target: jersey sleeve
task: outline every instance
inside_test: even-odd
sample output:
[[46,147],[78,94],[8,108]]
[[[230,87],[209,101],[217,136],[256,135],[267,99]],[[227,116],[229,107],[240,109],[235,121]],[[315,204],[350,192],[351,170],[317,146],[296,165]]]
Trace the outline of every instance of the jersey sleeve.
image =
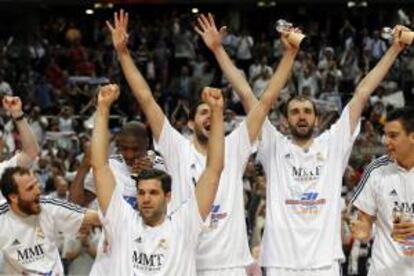
[[267,117],[263,125],[261,134],[258,146],[258,154],[257,156],[263,167],[266,172],[270,169],[270,161],[273,157],[272,156],[278,148],[277,143],[278,139],[282,139],[283,135],[272,125]]
[[122,232],[123,228],[128,227],[128,224],[132,222],[136,212],[123,198],[120,188],[117,185],[114,190],[109,204],[105,214],[104,215],[100,212],[102,222],[105,229],[109,236],[113,238],[117,236],[117,234]]
[[181,224],[185,232],[185,236],[188,237],[188,241],[195,247],[196,247],[199,235],[202,229],[203,221],[201,216],[199,210],[196,198],[194,192],[185,202],[169,215],[170,218],[174,220],[176,224]]
[[376,216],[377,211],[378,207],[376,201],[375,183],[376,183],[379,177],[375,170],[376,168],[375,163],[367,166],[361,179],[359,183],[352,199],[352,202],[355,207],[371,216]]
[[58,231],[62,232],[67,235],[74,235],[78,233],[84,218],[85,213],[86,209],[77,205],[63,200],[46,198],[41,200],[41,204],[42,202],[51,214],[53,218],[54,224]]
[[237,170],[244,171],[246,165],[249,157],[257,150],[257,142],[251,143],[248,132],[246,121],[243,121],[233,132],[229,134],[225,141],[226,141],[225,147],[226,153],[226,162],[237,162]]
[[329,145],[335,154],[342,157],[343,170],[345,170],[349,158],[352,150],[352,147],[360,131],[360,120],[358,123],[354,131],[351,134],[350,116],[350,112],[348,104],[342,112],[340,117],[336,123],[327,131],[321,135],[320,139],[324,142],[324,138],[328,140]]

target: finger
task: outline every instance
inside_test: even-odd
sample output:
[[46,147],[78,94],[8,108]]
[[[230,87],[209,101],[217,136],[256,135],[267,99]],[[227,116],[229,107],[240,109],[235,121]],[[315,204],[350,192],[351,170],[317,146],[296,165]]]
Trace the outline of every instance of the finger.
[[201,36],[203,36],[204,33],[201,31],[202,30],[197,27],[199,26],[194,26],[194,28],[195,32],[199,34]]
[[215,23],[213,15],[210,13],[208,13],[208,17],[210,25],[215,29],[217,29]]
[[129,13],[126,12],[125,15],[124,24],[124,28],[126,31],[128,26],[129,20]]
[[203,13],[200,17],[201,17],[201,19],[205,25],[206,26],[208,27],[206,28],[210,28],[211,26],[207,18]]
[[108,20],[106,20],[106,24],[108,28],[111,32],[114,32],[114,28]]
[[219,31],[222,37],[226,35],[227,35],[227,26],[222,26]]
[[116,11],[114,14],[114,23],[116,29],[119,25],[118,17],[118,13]]
[[200,15],[197,19],[197,21],[199,25],[202,29],[204,32],[207,28],[207,27],[204,23],[201,18],[201,17]]

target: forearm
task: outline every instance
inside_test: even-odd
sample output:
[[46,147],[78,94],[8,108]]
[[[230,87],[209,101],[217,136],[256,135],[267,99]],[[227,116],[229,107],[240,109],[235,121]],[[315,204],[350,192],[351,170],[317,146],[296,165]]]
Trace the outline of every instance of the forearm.
[[366,102],[377,87],[384,78],[398,56],[401,51],[391,46],[374,68],[366,75],[358,85],[356,89],[354,97],[357,97],[362,100]]
[[80,205],[85,206],[85,198],[84,181],[87,174],[89,172],[90,166],[88,165],[81,164],[78,168],[77,172],[70,186],[69,200],[75,203]]
[[131,56],[128,52],[122,52],[118,54],[118,58],[122,68],[125,77],[135,97],[144,111],[145,113],[145,109],[151,101],[154,101],[150,88],[142,75],[134,63]]
[[135,65],[129,53],[123,53],[118,53],[118,57],[124,74],[127,81],[133,93],[141,108],[146,116],[152,131],[154,137],[157,142],[160,137],[165,117],[163,112],[153,97],[151,90],[147,83]]
[[23,153],[27,155],[31,160],[34,160],[38,155],[40,151],[40,149],[37,141],[35,136],[30,127],[26,119],[24,118],[16,122],[16,125],[20,135],[22,144],[22,149]]
[[263,94],[260,99],[260,103],[263,107],[266,114],[271,108],[273,103],[278,97],[281,91],[285,85],[291,73],[295,58],[297,52],[285,52],[275,72],[269,82],[268,86]]
[[215,109],[212,109],[211,116],[211,122],[210,133],[207,148],[207,160],[206,167],[218,175],[220,175],[224,165],[224,129],[223,114],[223,110],[219,108]]
[[91,164],[93,169],[98,169],[104,167],[107,163],[108,152],[109,140],[109,134],[108,125],[109,115],[110,111],[108,107],[104,107],[98,106],[97,111],[96,109],[95,125],[93,130],[91,148]]
[[233,88],[236,92],[240,99],[246,113],[250,111],[257,102],[257,100],[252,91],[251,87],[247,81],[240,72],[239,70],[233,63],[223,47],[219,47],[213,52],[218,63],[221,69]]

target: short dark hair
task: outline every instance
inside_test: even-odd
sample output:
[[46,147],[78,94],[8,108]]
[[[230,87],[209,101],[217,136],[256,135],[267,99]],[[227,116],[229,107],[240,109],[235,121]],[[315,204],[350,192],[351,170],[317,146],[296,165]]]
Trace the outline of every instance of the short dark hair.
[[131,121],[124,124],[118,134],[119,137],[127,137],[131,136],[136,137],[141,137],[147,139],[148,139],[148,132],[146,127],[143,123],[136,121]]
[[161,182],[161,186],[164,193],[168,193],[171,192],[171,185],[172,179],[171,181],[171,176],[165,172],[161,170],[155,169],[150,169],[148,170],[144,170],[140,172],[138,176],[134,178],[138,187],[139,182],[143,180],[157,179]]
[[1,177],[0,182],[1,191],[3,195],[9,204],[11,202],[10,198],[10,194],[16,194],[18,193],[18,189],[17,184],[14,178],[15,174],[21,175],[25,175],[30,174],[30,170],[27,169],[22,167],[16,166],[18,167],[14,167],[6,168]]
[[190,121],[194,121],[195,120],[195,116],[197,112],[199,106],[203,104],[207,104],[206,103],[200,100],[191,105],[189,113],[189,119]]
[[287,100],[282,109],[283,114],[287,119],[288,115],[288,107],[291,101],[292,102],[294,100],[301,101],[301,102],[305,101],[309,101],[312,105],[316,116],[318,116],[319,115],[315,102],[309,97],[305,95],[293,95]]
[[398,120],[401,124],[406,133],[409,134],[414,132],[414,108],[412,107],[402,107],[404,108],[399,108],[392,111],[387,115],[387,122],[396,121]]

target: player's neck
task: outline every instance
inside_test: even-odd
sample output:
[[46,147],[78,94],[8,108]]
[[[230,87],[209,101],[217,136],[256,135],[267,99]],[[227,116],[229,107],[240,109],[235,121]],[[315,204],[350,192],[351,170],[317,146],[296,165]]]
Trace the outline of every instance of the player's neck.
[[193,140],[193,143],[197,151],[201,154],[205,156],[207,155],[207,143],[208,145],[207,141],[206,143],[201,142],[200,140],[195,137]]
[[414,154],[410,154],[405,160],[399,160],[397,161],[400,166],[408,171],[414,168]]
[[294,144],[295,144],[305,150],[309,149],[313,142],[313,138],[307,139],[303,139],[295,137],[293,137],[293,140]]
[[148,220],[146,220],[144,221],[145,225],[149,226],[150,227],[156,227],[160,225],[164,222],[165,218],[165,213],[164,213],[159,217],[154,219]]
[[19,217],[29,217],[30,215],[20,210],[19,207],[14,204],[10,203],[9,205],[14,214],[18,216]]

